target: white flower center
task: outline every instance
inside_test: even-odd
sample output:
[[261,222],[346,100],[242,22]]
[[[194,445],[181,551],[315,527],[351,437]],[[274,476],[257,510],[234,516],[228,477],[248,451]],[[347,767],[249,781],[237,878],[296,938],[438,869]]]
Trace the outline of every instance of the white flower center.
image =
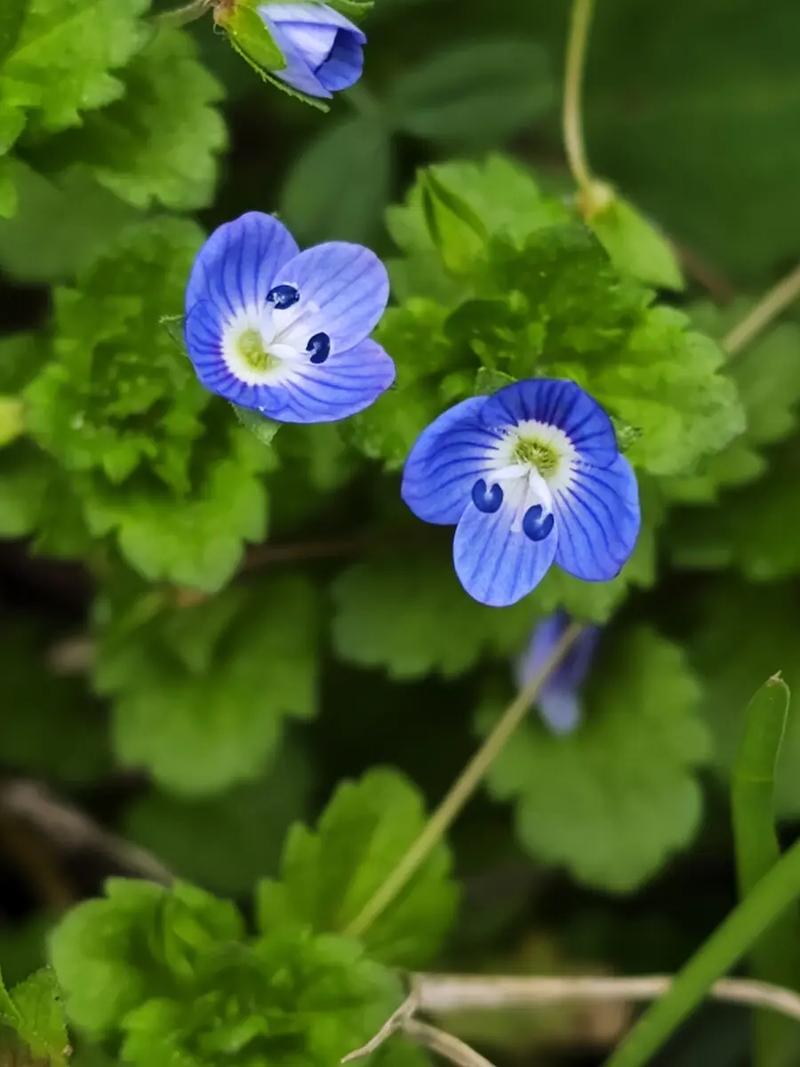
[[311,337],[309,321],[320,309],[310,301],[298,314],[296,290],[293,303],[283,303],[286,294],[279,294],[277,302],[269,301],[262,307],[252,305],[241,309],[229,318],[223,330],[222,343],[222,354],[228,368],[238,379],[248,385],[277,384],[291,375],[292,367],[299,362],[323,362],[327,357],[330,342],[326,334],[318,333]]
[[572,479],[577,452],[568,436],[559,427],[534,420],[526,420],[509,429],[493,450],[487,470],[473,492],[473,500],[479,509],[490,512],[502,505],[513,510],[511,532],[524,532],[533,540],[546,536],[552,526],[553,494],[568,487]]

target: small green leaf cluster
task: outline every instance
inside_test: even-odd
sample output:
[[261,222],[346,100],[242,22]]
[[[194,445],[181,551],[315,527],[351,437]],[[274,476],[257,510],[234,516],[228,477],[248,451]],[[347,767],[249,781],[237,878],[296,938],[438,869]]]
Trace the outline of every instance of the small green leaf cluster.
[[[62,228],[55,241],[67,257],[66,227],[75,224],[59,218],[70,204],[75,187],[86,191],[86,213],[80,221],[103,239],[112,202],[140,209],[155,204],[182,210],[200,208],[210,200],[216,177],[216,156],[226,142],[223,124],[214,106],[222,94],[219,85],[198,61],[195,47],[185,34],[165,28],[156,32],[146,19],[149,0],[28,0],[12,0],[0,45],[0,216],[11,217],[20,209],[20,226],[37,210],[26,189],[32,170],[51,185],[51,191],[52,221]],[[92,218],[92,191],[113,194],[104,212]],[[13,227],[0,226],[0,243],[13,259]]]
[[403,999],[403,985],[393,966],[417,966],[438,948],[453,916],[456,892],[448,876],[449,859],[442,845],[432,854],[392,908],[361,943],[346,934],[347,925],[421,828],[425,815],[417,790],[397,772],[376,770],[356,782],[340,785],[314,832],[296,824],[285,845],[279,881],[265,882],[257,889],[256,929],[250,932],[236,906],[188,883],[176,882],[168,888],[145,882],[111,878],[103,898],[79,905],[60,922],[51,939],[52,964],[65,995],[66,1011],[80,1038],[103,1043],[132,1065],[211,1065],[223,1062],[250,1067],[284,1064],[327,1067],[371,1037]]
[[35,1057],[54,1067],[66,1067],[71,1050],[67,1033],[66,1021],[55,976],[51,968],[42,968],[7,991],[0,973],[0,1060],[4,1063],[28,1056]]

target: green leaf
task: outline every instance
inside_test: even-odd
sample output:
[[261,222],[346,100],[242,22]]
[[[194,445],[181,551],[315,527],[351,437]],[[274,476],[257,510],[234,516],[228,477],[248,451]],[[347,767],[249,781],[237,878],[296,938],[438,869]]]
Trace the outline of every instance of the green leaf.
[[79,904],[64,917],[51,936],[50,948],[52,963],[66,999],[68,1018],[90,1034],[100,1036],[116,1028],[130,1011],[154,995],[180,991],[193,979],[204,956],[218,941],[239,941],[243,931],[242,919],[234,906],[190,885],[178,882],[169,890],[149,882],[112,878],[105,885],[106,898]]
[[743,574],[754,581],[766,581],[800,573],[800,542],[786,532],[796,529],[800,520],[800,503],[796,489],[800,468],[797,438],[789,440],[771,454],[769,472],[754,484],[725,493],[714,508],[697,508],[680,512],[672,522],[670,542],[673,558],[683,566],[695,569],[734,566]]
[[[400,368],[396,387],[377,410],[355,419],[357,442],[371,456],[380,456],[391,466],[399,465],[418,434],[440,411],[473,393],[476,373],[481,367],[520,379],[539,375],[576,380],[620,423],[630,428],[629,457],[635,468],[658,477],[693,474],[702,460],[724,448],[745,426],[734,382],[726,375],[723,354],[712,340],[691,330],[688,317],[670,307],[653,305],[654,293],[614,267],[596,237],[571,217],[563,202],[543,195],[527,172],[496,158],[483,165],[448,165],[423,172],[405,207],[390,211],[389,228],[407,257],[392,267],[394,290],[406,302],[380,325],[379,337]],[[422,351],[433,354],[427,364],[420,360],[418,331],[424,313],[429,331]]]
[[7,158],[0,158],[0,220],[4,220],[13,216],[17,209],[18,203],[18,198],[12,165],[13,161]]
[[360,563],[346,569],[337,579],[333,588],[335,611],[332,624],[334,645],[341,658],[365,667],[381,666],[395,679],[410,679],[436,672],[447,678],[456,676],[475,666],[484,654],[508,655],[520,648],[540,615],[538,607],[531,597],[502,612],[476,603],[462,590],[446,554],[424,556],[416,554],[398,559]]
[[69,1016],[91,1035],[106,1037],[111,1047],[121,1046],[119,1058],[133,1067],[217,1067],[222,1062],[283,1067],[329,1067],[372,1035],[403,999],[401,981],[389,971],[365,958],[357,942],[329,935],[315,936],[292,927],[254,939],[245,939],[242,920],[233,906],[181,882],[170,889],[113,878],[106,886],[107,898],[80,904],[63,919],[52,938],[53,963],[66,995]]
[[204,972],[192,986],[193,1000],[183,996],[152,997],[124,1018],[123,1060],[137,1067],[169,1067],[177,1062],[192,1067],[214,1067],[224,1061],[292,1067],[300,1063],[312,1067],[329,1067],[371,1037],[403,999],[400,978],[364,957],[358,943],[331,936],[309,937],[295,930],[279,932],[244,947],[221,945],[206,955]]
[[523,846],[541,862],[566,866],[573,877],[584,884],[616,892],[631,892],[654,875],[672,853],[690,842],[699,824],[701,795],[694,769],[709,757],[709,737],[698,713],[699,687],[679,649],[651,630],[643,627],[622,632],[601,642],[585,694],[585,719],[575,733],[556,737],[534,718],[526,721],[489,771],[488,785],[493,797],[514,801],[517,832]]
[[34,438],[72,472],[98,468],[111,483],[123,482],[139,465],[147,465],[162,481],[180,491],[188,490],[193,443],[204,431],[199,417],[211,397],[197,382],[190,363],[159,322],[162,315],[180,305],[188,274],[203,234],[188,220],[160,219],[126,230],[112,249],[80,275],[75,286],[55,291],[54,358],[27,389],[28,425]]
[[548,112],[555,100],[555,90],[547,54],[540,44],[515,38],[497,38],[459,43],[437,52],[394,79],[385,103],[395,125],[404,132],[449,145],[478,148],[501,144]]
[[668,240],[655,224],[648,220],[628,201],[613,193],[611,199],[600,211],[590,216],[587,223],[601,242],[616,267],[643,282],[659,288],[682,290],[685,284],[676,256]]
[[94,537],[114,533],[122,555],[143,576],[152,580],[163,579],[212,593],[223,587],[241,564],[245,542],[258,542],[265,536],[267,521],[267,498],[260,474],[271,460],[261,443],[233,426],[227,443],[223,437],[216,449],[205,448],[196,483],[187,494],[177,495],[162,485],[141,477],[116,487],[95,481],[83,490],[85,519]]
[[235,425],[227,407],[200,386],[189,359],[162,322],[182,304],[186,279],[203,234],[192,223],[181,219],[165,218],[144,222],[125,231],[110,250],[80,275],[75,286],[56,290],[52,358],[26,389],[27,424],[34,439],[69,473],[67,494],[93,537],[114,536],[123,555],[144,575],[213,590],[225,583],[240,563],[244,540],[260,540],[266,529],[266,496],[260,473],[275,460],[263,446]]
[[[435,173],[439,185],[456,192],[490,234],[509,234],[519,241],[542,227],[568,221],[570,217],[569,209],[559,200],[544,195],[531,172],[518,163],[502,155],[491,155],[481,163],[450,162],[427,168],[422,175]],[[400,249],[408,255],[435,251],[424,216],[422,200],[422,181],[412,187],[404,204],[390,207],[387,213],[387,223],[391,236]]]
[[41,161],[52,171],[74,166],[89,169],[95,180],[131,206],[143,210],[157,203],[174,210],[195,210],[209,205],[217,178],[217,156],[226,143],[225,125],[214,105],[222,96],[221,86],[198,61],[196,46],[190,36],[178,30],[161,29],[132,61],[123,74],[124,96],[106,108],[88,114],[81,128],[49,140]]
[[[800,639],[795,590],[791,584],[772,583],[756,586],[730,579],[709,584],[691,603],[693,625],[686,638],[694,666],[702,678],[704,691],[702,709],[714,737],[714,762],[719,773],[727,780],[733,767],[744,729],[743,693],[752,692],[763,678],[781,671],[790,689],[796,692],[800,686],[800,663],[797,656]],[[796,817],[800,812],[800,782],[795,770],[800,760],[800,716],[791,715],[783,742],[783,754],[776,771],[776,805],[779,815]]]
[[388,132],[376,116],[367,114],[344,120],[332,125],[326,125],[297,158],[287,174],[280,201],[282,218],[302,242],[341,239],[363,242],[374,233],[388,198],[392,165],[391,148]]
[[14,219],[0,223],[0,267],[17,280],[34,283],[64,281],[87,269],[92,261],[109,250],[124,228],[137,218],[134,211],[96,183],[87,173],[72,171],[53,180],[17,161],[11,161],[10,174],[19,192],[19,202]]
[[[314,931],[343,932],[395,867],[425,825],[426,817],[420,793],[409,781],[395,771],[379,769],[368,772],[359,782],[341,784],[320,818],[316,833],[297,823],[291,830],[284,848],[280,882],[262,881],[258,891],[258,918],[260,929],[267,934],[292,922],[309,924]],[[453,918],[457,889],[449,878],[450,860],[446,847],[438,845],[391,906],[369,927],[362,938],[372,957],[390,966],[422,967],[436,952]]]
[[486,240],[487,232],[479,216],[465,199],[456,194],[437,177],[434,167],[422,173],[421,182],[423,212],[430,237],[446,268],[456,274],[468,273],[474,266],[475,256],[480,252]]
[[145,765],[157,781],[171,791],[191,797],[221,790],[261,774],[277,746],[286,717],[310,717],[316,708],[316,605],[311,587],[298,577],[251,582],[247,589],[233,588],[212,599],[200,599],[183,607],[153,599],[147,591],[132,599],[128,593],[115,604],[113,589],[98,608],[102,625],[95,674],[97,689],[113,697],[113,744],[119,760],[128,765]]
[[[780,755],[787,722],[790,700],[790,689],[778,674],[768,679],[751,699],[745,712],[745,727],[734,768],[731,790],[731,803],[739,899],[743,900],[779,860],[780,848],[775,820],[775,771]],[[799,929],[797,915],[787,914],[776,921],[753,946],[750,955],[750,972],[756,980],[791,986],[800,968],[800,956],[797,950]],[[790,1019],[758,1015],[753,1021],[753,1051],[755,1064],[785,1063],[781,1051],[796,1035]]]
[[750,893],[711,934],[675,977],[666,993],[649,1008],[613,1052],[605,1067],[644,1067],[678,1027],[700,1004],[716,980],[729,973],[757,938],[796,902],[800,883],[800,842],[795,842]]
[[[668,489],[671,497],[691,503],[703,503],[717,499],[720,489],[747,484],[766,470],[763,446],[782,440],[796,428],[800,409],[800,362],[797,357],[800,346],[800,326],[791,322],[782,322],[770,328],[728,363],[728,373],[736,385],[744,410],[746,424],[742,433],[720,452],[705,459],[696,471],[671,482]],[[721,341],[729,330],[746,315],[752,306],[752,301],[738,300],[722,309],[707,303],[693,305],[691,310],[692,318],[699,328]]]
[[62,129],[79,124],[83,111],[104,106],[123,94],[123,85],[113,72],[122,67],[144,44],[147,30],[139,17],[147,8],[149,0],[29,0],[23,24],[12,46],[0,63],[0,130],[6,131],[6,137],[0,136],[0,152],[7,149],[21,132],[28,117],[36,125],[48,130]]
[[278,868],[281,844],[289,825],[303,814],[311,787],[310,768],[302,750],[296,745],[283,743],[266,776],[208,799],[186,799],[155,790],[133,804],[126,815],[126,836],[156,854],[175,872],[217,892],[241,894],[250,890],[258,878],[275,874]]
[[0,13],[0,64],[16,44],[19,38],[29,4],[29,0],[6,0]]
[[[0,1024],[4,1024],[14,1031],[33,1057],[40,1058],[53,1067],[66,1067],[71,1049],[69,1043],[58,986],[53,972],[47,968],[43,968],[15,986],[9,994],[6,990],[0,974]],[[3,1036],[0,1032],[0,1055],[5,1063],[6,1048]]]

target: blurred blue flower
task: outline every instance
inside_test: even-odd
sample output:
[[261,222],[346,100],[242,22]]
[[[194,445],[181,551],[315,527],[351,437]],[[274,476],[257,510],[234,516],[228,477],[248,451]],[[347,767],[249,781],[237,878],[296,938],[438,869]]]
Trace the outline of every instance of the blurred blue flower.
[[272,216],[251,212],[219,227],[203,245],[194,263],[186,291],[184,337],[198,378],[205,387],[232,402],[279,421],[299,423],[331,422],[367,408],[395,379],[394,363],[378,344],[367,339],[383,313],[388,299],[388,277],[382,262],[364,246],[339,242],[324,243],[301,252],[286,227]]
[[490,397],[476,397],[463,401],[438,417],[419,437],[405,465],[402,487],[403,500],[418,517],[433,524],[456,525],[453,562],[460,581],[470,595],[486,605],[503,606],[517,602],[537,585],[553,562],[578,578],[595,582],[614,578],[631,554],[640,528],[638,488],[631,466],[619,452],[613,427],[606,412],[575,382],[551,379],[532,379],[511,384]]
[[[600,635],[600,627],[587,625],[582,630],[559,664],[550,674],[540,689],[536,702],[543,719],[554,733],[565,734],[575,729],[581,718],[580,690],[589,670]],[[516,664],[516,679],[520,689],[529,684],[545,665],[570,624],[571,620],[566,613],[560,611],[543,620],[535,629],[527,648]]]
[[259,6],[257,10],[286,60],[286,67],[272,73],[291,87],[313,97],[330,98],[334,92],[351,87],[360,78],[363,67],[363,47],[367,39],[360,29],[338,12],[322,3],[307,2],[303,3],[272,3]]

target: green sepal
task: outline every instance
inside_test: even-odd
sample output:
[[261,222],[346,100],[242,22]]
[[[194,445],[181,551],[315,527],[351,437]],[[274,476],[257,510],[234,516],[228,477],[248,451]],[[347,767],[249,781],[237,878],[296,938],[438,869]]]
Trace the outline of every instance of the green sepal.
[[357,21],[371,11],[374,6],[374,0],[328,0],[328,6]]
[[630,424],[612,415],[611,420],[614,429],[618,447],[620,452],[624,453],[630,449],[641,437],[643,431],[638,427]]
[[246,4],[238,3],[228,13],[217,15],[217,23],[223,27],[234,47],[258,70],[274,71],[286,68],[286,60],[264,22],[255,9]]
[[235,404],[231,404],[238,420],[241,425],[256,437],[258,441],[269,446],[282,424],[250,409]]
[[287,64],[284,56],[258,13],[246,2],[236,5],[230,12],[216,17],[217,24],[224,29],[233,48],[262,79],[289,95],[325,112],[329,110],[329,106],[320,100],[293,88],[275,76],[274,72],[284,69]]
[[473,391],[474,396],[481,396],[490,395],[509,385],[513,384],[518,380],[512,376],[493,368],[481,366],[475,375]]

